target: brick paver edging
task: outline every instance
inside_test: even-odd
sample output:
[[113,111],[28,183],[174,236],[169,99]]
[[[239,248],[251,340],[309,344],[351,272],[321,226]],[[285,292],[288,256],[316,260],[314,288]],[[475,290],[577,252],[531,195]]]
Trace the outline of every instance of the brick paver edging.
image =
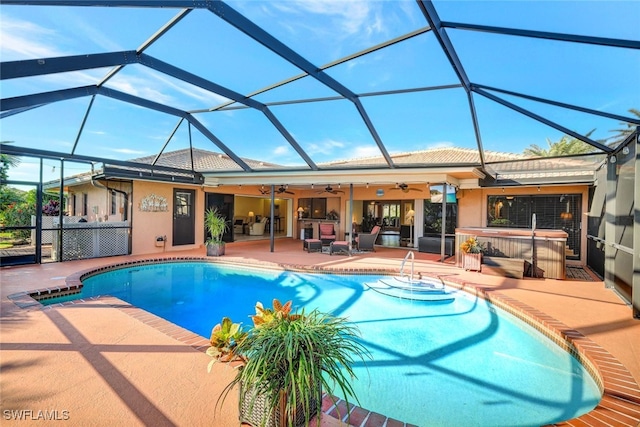
[[[553,425],[572,426],[593,426],[610,425],[636,427],[640,424],[640,388],[631,374],[613,355],[577,331],[536,309],[490,288],[464,281],[445,274],[430,276],[451,286],[465,291],[487,300],[494,305],[526,322],[577,358],[593,377],[603,394],[601,401],[592,411],[577,418]],[[126,262],[77,272],[67,277],[66,286],[47,288],[30,292],[23,292],[9,296],[19,307],[30,309],[44,309],[32,296],[39,297],[62,293],[76,293],[82,286],[82,279],[110,270],[144,264],[193,261],[210,262],[247,268],[256,267],[301,272],[343,274],[398,274],[397,270],[364,268],[348,269],[325,268],[321,266],[292,265],[281,263],[258,262],[246,263],[198,257],[170,257]],[[101,300],[150,326],[204,353],[209,346],[209,340],[170,322],[116,298],[107,296],[89,298]],[[406,426],[410,425],[346,403],[342,400],[325,395],[323,399],[323,412],[357,427],[390,426]],[[70,305],[82,300],[60,304]],[[47,309],[54,308],[58,305],[50,305]]]

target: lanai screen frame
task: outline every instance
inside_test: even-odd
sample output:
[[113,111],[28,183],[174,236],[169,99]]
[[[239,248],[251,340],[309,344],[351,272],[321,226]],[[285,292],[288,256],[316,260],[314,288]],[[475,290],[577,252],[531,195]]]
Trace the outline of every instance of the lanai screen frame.
[[[103,67],[112,67],[110,72],[96,85],[86,86],[3,99],[0,118],[6,117],[61,100],[88,96],[93,97],[104,96],[174,116],[199,130],[216,147],[232,159],[244,172],[260,174],[193,116],[203,110],[184,110],[107,88],[104,84],[127,65],[140,64],[229,99],[226,103],[211,107],[208,111],[244,108],[259,110],[306,163],[307,168],[270,168],[269,172],[300,170],[345,170],[329,166],[318,166],[271,110],[272,105],[321,102],[328,98],[308,98],[272,103],[257,102],[253,97],[258,94],[292,82],[305,76],[310,76],[336,93],[335,99],[346,99],[354,105],[386,163],[386,167],[393,169],[407,167],[393,162],[385,145],[361,100],[367,97],[421,91],[440,90],[454,87],[463,88],[467,96],[479,157],[479,167],[486,173],[484,152],[475,103],[477,97],[488,99],[590,145],[596,152],[611,155],[613,148],[573,131],[569,127],[514,104],[495,94],[500,93],[614,120],[640,125],[640,119],[601,111],[476,83],[470,80],[453,44],[448,35],[448,29],[568,42],[625,49],[640,49],[640,41],[547,32],[445,21],[441,20],[432,1],[417,0],[417,4],[425,19],[425,27],[322,66],[316,66],[222,1],[196,3],[186,0],[80,0],[71,2],[62,0],[2,0],[0,4],[83,7],[93,6],[179,9],[177,14],[138,48],[126,51],[2,62],[0,80],[20,78]],[[193,74],[146,54],[145,50],[169,31],[194,9],[205,9],[301,70],[301,74],[276,83],[250,94],[242,94]],[[389,46],[426,32],[433,32],[459,81],[455,85],[426,87],[371,93],[356,93],[327,74],[325,70],[346,61]],[[50,156],[72,160],[77,157],[74,146],[70,153],[24,150],[24,154]],[[93,162],[112,163],[110,159],[89,156]],[[3,152],[14,154],[20,150],[2,145]],[[82,132],[82,126],[78,134],[77,143]],[[223,171],[206,171],[217,174]]]

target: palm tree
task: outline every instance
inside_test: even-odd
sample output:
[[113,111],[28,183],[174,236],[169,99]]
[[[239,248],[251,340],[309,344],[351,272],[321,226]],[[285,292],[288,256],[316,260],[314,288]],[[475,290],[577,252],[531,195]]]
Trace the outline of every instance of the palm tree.
[[[617,134],[607,139],[607,140],[611,141],[608,144],[613,147],[617,146],[629,137],[636,129],[637,125],[629,122],[618,122],[622,126],[627,126],[625,127],[611,130],[611,132],[617,132]],[[628,111],[640,119],[640,110],[631,108]]]
[[[561,139],[555,142],[551,142],[547,137],[547,142],[548,148],[543,148],[534,143],[523,151],[523,154],[533,157],[544,157],[563,156],[583,154],[589,153],[594,151],[594,147],[583,141],[564,134]],[[595,130],[594,128],[585,135],[588,138]]]
[[[18,166],[20,162],[20,158],[18,156],[5,154],[0,152],[0,179],[5,180],[7,179],[7,173],[9,168]],[[0,141],[1,145],[2,144],[10,143],[14,141]]]

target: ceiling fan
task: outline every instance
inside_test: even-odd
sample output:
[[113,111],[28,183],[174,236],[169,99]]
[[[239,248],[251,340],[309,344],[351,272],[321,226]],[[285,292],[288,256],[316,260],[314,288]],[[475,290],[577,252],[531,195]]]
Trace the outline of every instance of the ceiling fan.
[[330,184],[322,190],[317,192],[319,194],[325,193],[325,192],[333,194],[344,193],[344,191],[340,190],[333,189]]
[[[275,189],[275,194],[282,194],[284,193],[293,195],[294,193],[290,191],[288,191],[288,186],[281,185],[280,187]],[[266,195],[272,194],[270,190],[266,189],[265,189],[263,185],[260,190],[259,190],[261,194]]]
[[410,191],[417,191],[421,192],[424,190],[417,188],[410,187],[405,183],[399,183],[393,188],[390,189],[393,190],[400,190],[404,192],[404,193],[408,193]]

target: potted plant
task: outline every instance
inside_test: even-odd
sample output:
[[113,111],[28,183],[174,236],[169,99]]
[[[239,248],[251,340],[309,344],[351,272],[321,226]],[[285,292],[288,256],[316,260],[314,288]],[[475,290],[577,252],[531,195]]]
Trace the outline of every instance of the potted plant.
[[[241,360],[241,364],[234,379],[225,389],[221,397],[222,401],[235,386],[240,386],[240,422],[254,426],[287,427],[308,426],[313,417],[320,417],[322,412],[322,390],[332,395],[337,386],[347,402],[350,396],[357,398],[349,381],[356,377],[351,367],[356,359],[362,360],[370,354],[358,341],[359,331],[345,319],[320,312],[316,309],[309,312],[291,313],[291,301],[282,304],[275,298],[272,309],[265,309],[260,302],[256,306],[256,314],[252,317],[254,325],[233,347],[234,356],[228,361]],[[216,358],[214,350],[209,354]]]
[[328,220],[339,220],[339,216],[338,212],[334,209],[333,209],[327,213],[326,218]]
[[205,226],[210,236],[205,243],[207,248],[207,256],[220,256],[225,254],[225,243],[222,239],[223,234],[227,231],[228,225],[225,217],[219,214],[217,208],[210,208],[205,211],[205,216],[204,220]]
[[247,332],[243,331],[240,323],[233,323],[230,318],[224,317],[221,323],[215,325],[212,331],[210,341],[211,345],[207,350],[206,354],[213,358],[208,367],[209,373],[213,365],[216,361],[231,361],[240,357],[236,352],[238,344],[244,340],[247,336]]
[[473,236],[464,241],[460,246],[462,255],[462,267],[466,270],[477,271],[481,270],[482,255],[483,249],[483,244],[478,241],[477,237]]

